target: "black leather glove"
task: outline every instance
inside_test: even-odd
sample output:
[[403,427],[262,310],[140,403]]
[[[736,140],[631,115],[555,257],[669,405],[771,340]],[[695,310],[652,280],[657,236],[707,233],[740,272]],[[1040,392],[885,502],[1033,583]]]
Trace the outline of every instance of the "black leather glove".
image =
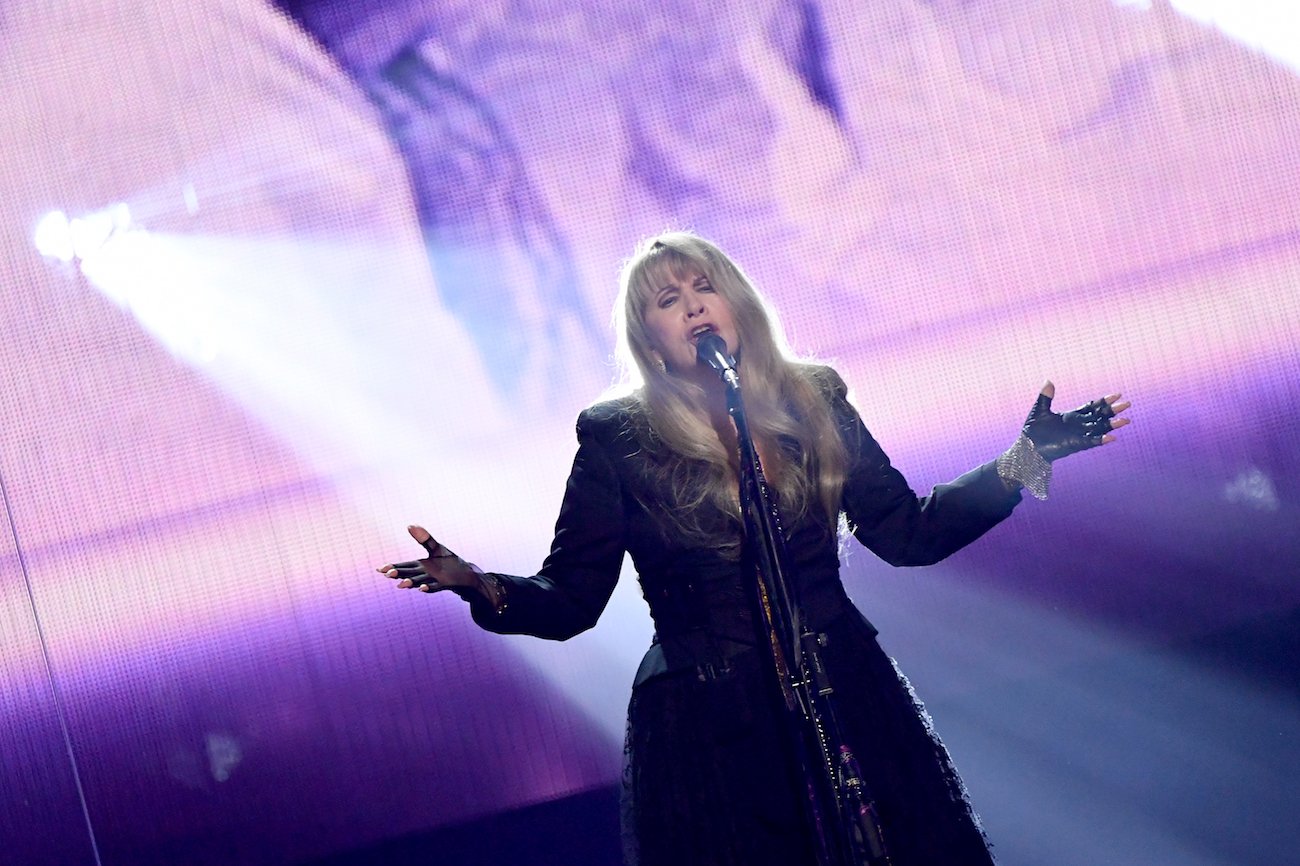
[[[1037,498],[1046,500],[1052,473],[1050,463],[1065,456],[1103,444],[1103,437],[1111,431],[1115,410],[1107,399],[1098,399],[1075,410],[1061,414],[1051,411],[1052,397],[1040,392],[1016,441],[997,461],[997,473],[1008,484],[1018,484],[1029,490]],[[1055,393],[1050,384],[1043,390]]]
[[1040,393],[1022,428],[1022,434],[1032,442],[1036,451],[1049,463],[1068,455],[1101,445],[1103,436],[1111,431],[1111,420],[1115,414],[1109,403],[1104,399],[1097,399],[1074,410],[1059,414],[1051,411],[1052,398]]

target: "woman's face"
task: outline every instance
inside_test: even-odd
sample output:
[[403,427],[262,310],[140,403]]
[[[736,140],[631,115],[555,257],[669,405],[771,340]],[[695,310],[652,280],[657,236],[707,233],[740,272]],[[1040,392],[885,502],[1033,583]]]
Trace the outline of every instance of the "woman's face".
[[644,318],[652,348],[662,357],[669,372],[676,375],[691,375],[697,368],[696,344],[700,335],[708,330],[717,333],[726,343],[729,352],[734,355],[739,351],[739,340],[729,304],[716,292],[706,276],[698,271],[686,270],[678,277],[666,271],[661,274],[646,303]]

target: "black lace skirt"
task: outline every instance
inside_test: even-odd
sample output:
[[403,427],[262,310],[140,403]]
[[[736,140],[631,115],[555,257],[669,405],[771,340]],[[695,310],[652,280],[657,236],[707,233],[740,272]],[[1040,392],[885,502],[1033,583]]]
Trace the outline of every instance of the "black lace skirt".
[[[817,862],[805,814],[805,784],[794,763],[783,707],[761,651],[728,659],[724,675],[703,678],[694,671],[662,675],[635,688],[630,705],[623,782],[623,833],[626,866],[811,866]],[[876,801],[893,866],[989,866],[993,861],[962,784],[912,690],[855,612],[849,612],[831,627],[824,658],[836,690],[840,723]]]

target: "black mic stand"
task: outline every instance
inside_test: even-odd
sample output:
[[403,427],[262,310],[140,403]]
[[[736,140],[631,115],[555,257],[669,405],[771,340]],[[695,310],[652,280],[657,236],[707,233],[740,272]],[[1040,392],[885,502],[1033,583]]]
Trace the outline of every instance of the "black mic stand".
[[850,748],[844,743],[834,711],[834,692],[820,655],[825,638],[808,629],[786,578],[789,571],[779,510],[767,485],[746,418],[738,375],[721,338],[714,337],[711,354],[701,344],[699,357],[719,372],[726,386],[728,410],[736,426],[740,455],[740,500],[747,542],[756,560],[761,620],[771,646],[774,669],[784,696],[797,753],[807,786],[810,823],[816,844],[819,866],[888,866],[890,862],[875,807]]

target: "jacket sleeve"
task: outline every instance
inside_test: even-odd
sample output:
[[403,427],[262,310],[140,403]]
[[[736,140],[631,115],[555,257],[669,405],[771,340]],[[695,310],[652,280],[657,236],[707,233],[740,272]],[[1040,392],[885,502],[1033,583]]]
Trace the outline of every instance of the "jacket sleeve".
[[828,370],[831,404],[849,453],[850,465],[842,497],[842,507],[854,536],[881,559],[895,566],[914,566],[934,564],[967,545],[1007,517],[1022,498],[1019,490],[1009,491],[998,475],[993,460],[937,487],[926,497],[917,496],[868,431],[854,407],[847,400],[847,388],[836,372]]
[[598,409],[584,410],[577,422],[578,447],[557,522],[551,550],[538,574],[530,577],[493,574],[505,591],[505,605],[498,611],[475,591],[460,594],[470,602],[474,621],[488,631],[506,634],[527,634],[554,640],[565,640],[593,626],[606,606],[620,575],[624,552],[624,515],[620,481],[613,462],[613,438],[618,434],[618,418]]

